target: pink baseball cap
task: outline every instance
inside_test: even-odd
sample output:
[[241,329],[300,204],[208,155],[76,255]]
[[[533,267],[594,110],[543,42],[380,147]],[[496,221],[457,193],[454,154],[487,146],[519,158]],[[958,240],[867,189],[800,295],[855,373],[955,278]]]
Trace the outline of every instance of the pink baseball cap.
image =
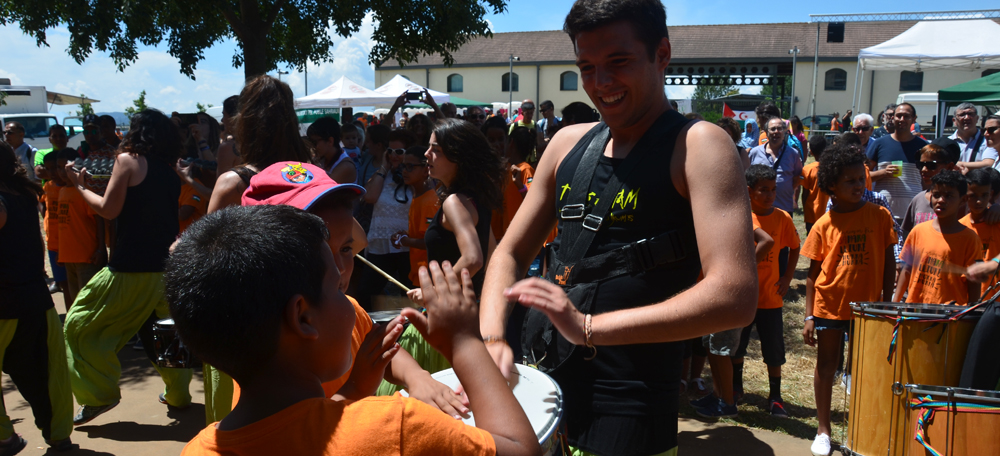
[[250,185],[242,197],[242,205],[246,206],[259,205],[289,205],[303,210],[307,210],[324,196],[334,191],[343,190],[351,191],[360,196],[364,194],[365,190],[362,186],[352,183],[339,184],[328,176],[322,169],[311,164],[292,162],[278,162],[268,167],[251,178]]

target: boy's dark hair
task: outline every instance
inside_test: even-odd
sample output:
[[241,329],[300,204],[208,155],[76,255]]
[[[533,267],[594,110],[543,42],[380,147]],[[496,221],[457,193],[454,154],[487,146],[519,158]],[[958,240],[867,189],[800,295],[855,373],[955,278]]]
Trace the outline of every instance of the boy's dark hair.
[[645,44],[650,62],[654,59],[656,50],[662,38],[669,38],[666,23],[666,11],[660,0],[577,0],[566,17],[564,22],[563,31],[568,34],[575,46],[576,36],[580,33],[596,29],[620,21],[630,22],[635,32],[635,36]]
[[367,127],[367,135],[373,144],[380,144],[384,147],[388,145],[391,130],[389,126],[381,124],[378,124]]
[[823,155],[823,159],[818,168],[818,174],[817,178],[820,189],[831,196],[833,193],[832,189],[836,184],[839,177],[846,168],[859,165],[865,166],[866,156],[857,149],[841,144],[834,144],[831,148],[825,151]]
[[855,145],[859,146],[863,144],[860,137],[858,134],[851,132],[846,132],[836,137],[834,141],[835,146],[836,145],[848,146]]
[[48,134],[51,135],[55,131],[60,130],[66,133],[65,127],[56,123],[48,128]]
[[314,304],[320,301],[326,267],[321,254],[329,236],[323,220],[316,216],[287,205],[261,205],[257,206],[234,206],[207,215],[186,229],[165,266],[164,277],[166,297],[180,337],[196,356],[242,382],[255,376],[261,363],[275,356],[285,306],[294,295],[301,295]]
[[563,117],[563,121],[567,124],[588,123],[599,121],[599,115],[595,109],[582,102],[573,102],[564,107],[561,111]]
[[758,125],[762,126],[763,129],[767,130],[767,123],[774,117],[781,118],[781,110],[771,101],[764,101],[755,108],[755,113],[758,120]]
[[339,145],[341,137],[341,127],[333,117],[325,116],[318,119],[307,128],[306,135],[309,136],[317,136],[324,141],[332,138],[334,143]]
[[941,186],[954,188],[958,190],[959,196],[965,196],[968,188],[966,179],[959,171],[945,170],[936,175],[932,179],[932,184]]
[[79,153],[75,149],[67,147],[57,152],[52,152],[48,155],[55,155],[57,160],[62,159],[68,161],[74,161],[80,158]]
[[749,166],[745,173],[748,187],[753,187],[761,181],[776,181],[777,175],[775,170],[770,166],[759,164]]
[[995,192],[994,185],[994,176],[993,172],[997,172],[992,168],[977,168],[969,171],[966,175],[966,180],[969,185],[991,186],[991,192]]
[[420,146],[411,146],[406,149],[405,155],[413,156],[423,163],[426,163],[427,161],[425,154],[427,148]]
[[358,127],[352,123],[348,124],[342,125],[340,129],[340,133],[341,137],[345,136],[350,133],[360,134]]
[[43,164],[47,164],[51,161],[53,162],[58,160],[58,157],[59,153],[55,151],[51,151],[43,157]]
[[531,153],[531,151],[535,149],[537,140],[537,136],[533,130],[521,126],[519,127],[515,127],[510,133],[509,137],[510,141],[515,147],[518,158],[517,164],[524,162]]
[[817,134],[811,135],[808,141],[808,145],[810,152],[814,157],[818,161],[820,161],[824,151],[827,146],[827,142],[824,135]]
[[986,168],[991,176],[991,188],[994,194],[1000,194],[1000,171],[994,168]]
[[416,134],[409,130],[403,129],[395,129],[390,132],[387,143],[390,142],[402,142],[405,149],[415,145],[417,138]]

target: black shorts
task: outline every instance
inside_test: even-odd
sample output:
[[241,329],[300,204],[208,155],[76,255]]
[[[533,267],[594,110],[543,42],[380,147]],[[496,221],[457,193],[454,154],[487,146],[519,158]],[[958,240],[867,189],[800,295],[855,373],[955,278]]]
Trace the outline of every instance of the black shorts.
[[745,356],[750,339],[751,330],[756,325],[761,345],[761,350],[764,362],[769,366],[781,366],[786,362],[785,353],[783,317],[782,307],[773,309],[757,309],[754,321],[742,331],[740,344],[733,357],[741,358]]

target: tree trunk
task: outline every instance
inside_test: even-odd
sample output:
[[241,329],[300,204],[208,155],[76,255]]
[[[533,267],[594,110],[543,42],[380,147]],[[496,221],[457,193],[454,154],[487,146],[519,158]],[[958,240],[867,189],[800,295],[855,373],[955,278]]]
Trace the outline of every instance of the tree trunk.
[[245,75],[246,81],[249,81],[255,77],[266,73],[268,69],[267,64],[266,50],[267,40],[266,32],[261,28],[251,28],[244,36],[243,43],[243,51]]

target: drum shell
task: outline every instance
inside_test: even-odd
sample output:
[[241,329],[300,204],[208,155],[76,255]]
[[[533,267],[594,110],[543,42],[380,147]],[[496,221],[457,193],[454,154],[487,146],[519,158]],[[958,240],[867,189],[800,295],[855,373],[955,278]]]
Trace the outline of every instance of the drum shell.
[[[849,398],[849,412],[848,433],[843,446],[857,455],[878,455],[903,456],[912,436],[913,427],[908,419],[907,397],[901,386],[912,383],[957,386],[971,334],[979,317],[979,313],[971,313],[957,321],[929,322],[948,318],[939,313],[943,308],[961,310],[965,307],[932,305],[881,303],[874,306],[890,315],[895,308],[907,308],[914,319],[901,321],[897,338],[895,351],[891,364],[887,359],[892,338],[895,321],[867,313],[872,308],[855,308],[854,327],[852,338],[851,391]],[[893,392],[893,384],[897,382],[897,394]],[[921,306],[928,313],[920,314]]]
[[[925,441],[940,453],[950,456],[972,456],[1000,454],[1000,414],[967,412],[952,410],[936,410],[933,420],[924,427]],[[914,408],[908,410],[908,440],[906,456],[930,456],[930,452],[914,439],[917,421],[925,408]],[[993,407],[1000,407],[1000,398],[989,401],[963,397],[954,400],[957,402],[987,405]],[[915,385],[917,389],[908,391],[908,400],[919,396],[923,397],[929,394],[919,392],[925,385]],[[948,394],[944,392],[930,395],[934,401],[948,401]]]
[[194,360],[190,352],[180,340],[173,323],[171,319],[158,320],[152,329],[154,344],[154,350],[157,356],[156,364],[160,367],[169,368],[193,368],[197,361]]

